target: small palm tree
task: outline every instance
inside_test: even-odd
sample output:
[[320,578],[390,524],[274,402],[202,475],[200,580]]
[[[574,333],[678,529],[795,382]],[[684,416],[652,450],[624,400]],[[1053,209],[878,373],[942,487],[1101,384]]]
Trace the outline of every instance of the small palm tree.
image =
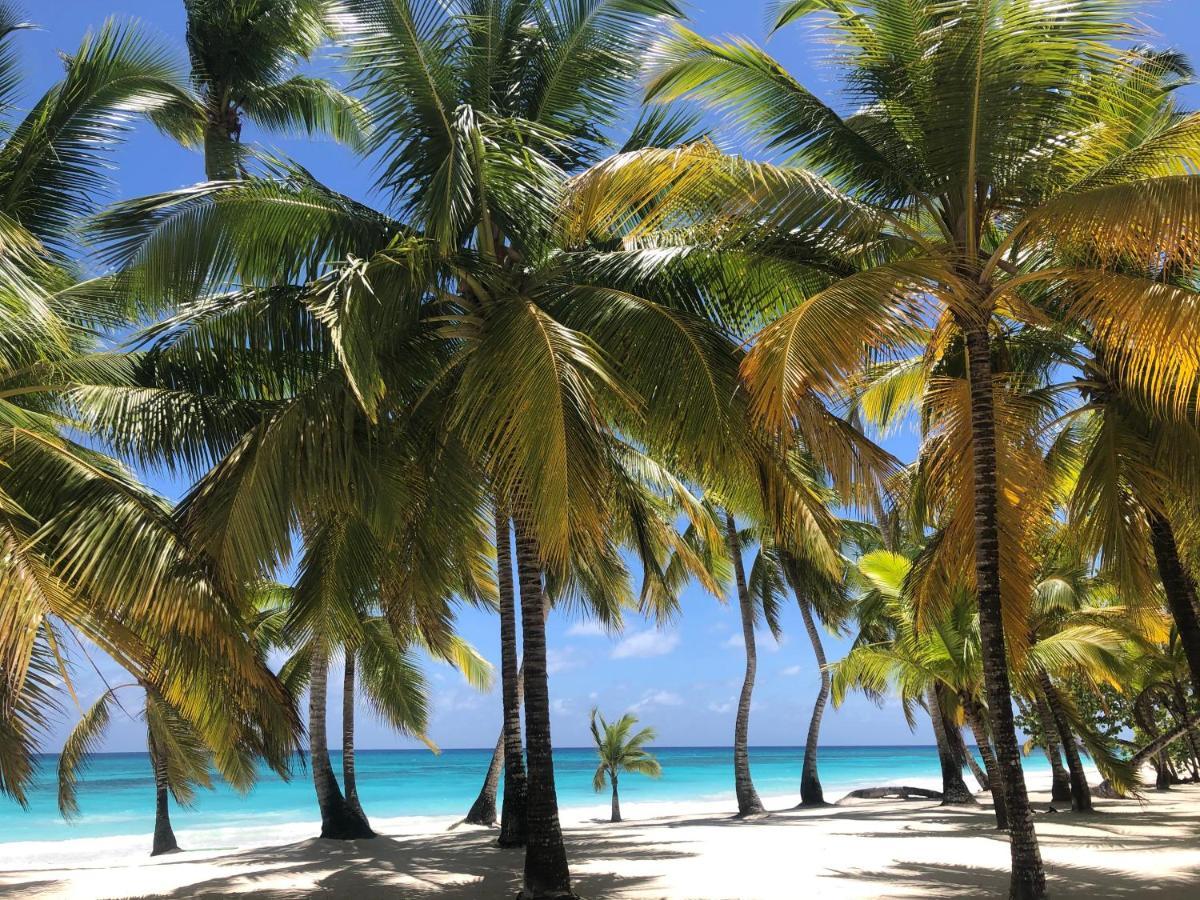
[[656,735],[652,728],[644,728],[631,736],[631,731],[639,720],[633,714],[627,713],[614,723],[608,724],[595,707],[591,710],[590,726],[600,762],[593,778],[594,791],[599,792],[604,788],[606,776],[611,781],[612,791],[611,822],[622,822],[619,803],[618,780],[621,771],[643,774],[656,778],[661,775],[661,766],[657,759],[645,751],[645,745],[655,739]]

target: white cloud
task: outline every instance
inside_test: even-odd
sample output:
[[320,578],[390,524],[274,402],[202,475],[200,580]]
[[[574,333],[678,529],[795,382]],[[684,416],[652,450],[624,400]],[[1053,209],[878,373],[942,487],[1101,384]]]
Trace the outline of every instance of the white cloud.
[[671,652],[678,646],[680,638],[677,632],[665,632],[651,629],[630,634],[618,643],[614,648],[611,655],[614,659],[658,656],[665,655]]
[[724,714],[733,710],[734,706],[732,702],[717,703],[713,702],[708,705],[708,708],[711,712],[719,714]]
[[800,674],[803,668],[799,665],[792,665],[781,670],[781,674],[785,676],[794,676]]
[[595,691],[589,692],[589,700],[596,701],[599,697],[599,693]]
[[570,636],[577,636],[598,637],[607,636],[607,632],[599,622],[594,620],[579,622],[572,625],[566,633]]
[[641,700],[631,706],[631,710],[639,710],[651,707],[668,707],[681,706],[684,702],[681,696],[673,692],[665,690],[659,690],[646,693]]
[[577,657],[574,646],[568,645],[560,649],[551,647],[547,649],[547,673],[553,675],[580,667],[583,662]]
[[557,698],[551,701],[551,711],[556,714],[566,714],[571,712],[572,706],[571,701],[561,698]]
[[[769,630],[755,630],[755,645],[758,650],[776,653],[786,641],[786,636],[781,636],[777,641]],[[735,632],[729,636],[722,646],[733,649],[744,649],[744,644],[743,638],[740,632]]]

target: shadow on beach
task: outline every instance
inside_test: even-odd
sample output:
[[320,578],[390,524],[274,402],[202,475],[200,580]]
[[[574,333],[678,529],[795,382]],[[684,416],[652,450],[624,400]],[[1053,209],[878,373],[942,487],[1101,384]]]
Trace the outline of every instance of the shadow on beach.
[[[1008,889],[1006,837],[994,830],[989,807],[941,807],[927,800],[774,812],[762,818],[743,820],[720,814],[628,821],[619,825],[582,825],[565,829],[575,888],[582,897],[688,898],[791,897],[1003,897]],[[473,829],[349,842],[310,840],[198,860],[185,854],[155,864],[168,883],[187,884],[161,893],[128,895],[179,898],[242,896],[279,900],[315,896],[343,898],[505,898],[519,890],[523,851],[496,849],[493,830]],[[1053,897],[1195,897],[1200,871],[1200,810],[1195,807],[1198,791],[1143,807],[1135,801],[1099,801],[1097,814],[1041,813],[1036,818]],[[0,873],[0,896],[74,896],[70,887],[87,889],[87,879],[54,883],[46,872]],[[1161,868],[1152,854],[1170,850],[1188,852],[1190,865]],[[756,888],[737,894],[739,866],[758,877]],[[136,891],[139,871],[131,868],[127,885]],[[194,867],[194,871],[169,872],[175,866]],[[842,850],[830,854],[824,849],[836,844]],[[141,891],[159,889],[143,882]]]

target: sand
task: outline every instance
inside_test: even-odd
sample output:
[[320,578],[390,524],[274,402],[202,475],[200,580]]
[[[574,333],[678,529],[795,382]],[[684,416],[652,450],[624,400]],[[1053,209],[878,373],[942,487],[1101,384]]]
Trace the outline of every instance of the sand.
[[[627,822],[615,825],[596,819],[604,807],[563,811],[564,831],[576,892],[587,898],[702,898],[706,900],[751,900],[763,898],[998,897],[1006,895],[1008,855],[1007,839],[995,832],[987,804],[977,809],[943,808],[930,801],[873,801],[818,810],[787,811],[796,798],[773,798],[768,807],[783,810],[749,822],[733,819],[727,804],[623,804]],[[493,830],[462,826],[449,830],[453,820],[406,818],[375,822],[382,835],[374,840],[344,843],[310,839],[312,825],[274,827],[257,834],[238,833],[239,849],[223,847],[219,831],[192,831],[179,834],[189,852],[150,860],[145,855],[149,836],[0,845],[0,895],[26,898],[209,897],[238,895],[276,900],[314,896],[354,898],[502,898],[516,895],[524,853],[495,849]],[[1145,792],[1143,801],[1097,800],[1095,814],[1038,813],[1037,828],[1053,897],[1124,898],[1200,898],[1200,786],[1183,786],[1166,793]],[[1048,793],[1032,792],[1039,811],[1049,806]]]

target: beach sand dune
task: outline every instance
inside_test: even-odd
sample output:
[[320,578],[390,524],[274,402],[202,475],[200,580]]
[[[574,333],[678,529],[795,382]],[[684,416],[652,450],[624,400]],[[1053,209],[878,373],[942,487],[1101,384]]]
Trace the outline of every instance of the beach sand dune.
[[[709,804],[686,813],[630,804],[630,816],[643,816],[616,826],[587,819],[588,814],[567,812],[565,833],[577,892],[587,898],[691,898],[713,900],[772,898],[980,897],[1006,895],[1008,854],[1005,838],[993,831],[989,808],[949,809],[924,800],[874,802],[821,810],[787,811],[744,822]],[[494,849],[490,829],[459,828],[432,833],[391,835],[354,843],[307,840],[240,851],[199,851],[153,860],[124,856],[69,868],[70,841],[52,867],[0,871],[0,895],[28,898],[201,897],[241,896],[277,900],[317,896],[354,898],[502,898],[516,895],[523,853]],[[1054,898],[1194,898],[1200,895],[1200,786],[1183,786],[1166,793],[1146,792],[1144,802],[1098,800],[1096,814],[1039,813],[1037,828]],[[1046,810],[1049,796],[1035,792],[1037,809]]]

